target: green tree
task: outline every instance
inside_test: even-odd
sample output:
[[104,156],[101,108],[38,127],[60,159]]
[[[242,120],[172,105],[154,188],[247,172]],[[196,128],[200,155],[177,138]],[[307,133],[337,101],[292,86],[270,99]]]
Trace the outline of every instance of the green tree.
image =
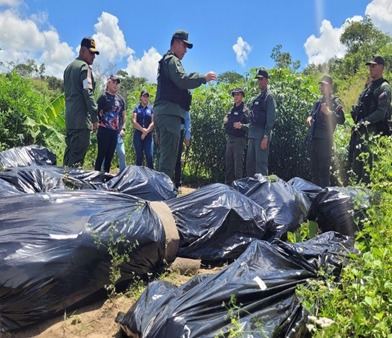
[[227,83],[232,84],[238,83],[244,81],[244,77],[241,75],[233,71],[228,71],[218,75],[217,80],[219,82]]
[[275,62],[276,66],[276,68],[285,68],[290,69],[294,72],[298,69],[300,68],[300,62],[299,60],[293,61],[291,56],[289,52],[282,52],[282,46],[281,44],[277,44],[272,50],[271,57]]

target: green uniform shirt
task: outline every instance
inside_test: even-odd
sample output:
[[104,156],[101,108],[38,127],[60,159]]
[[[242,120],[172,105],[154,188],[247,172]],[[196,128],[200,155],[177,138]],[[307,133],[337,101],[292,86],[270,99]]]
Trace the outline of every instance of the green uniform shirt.
[[[165,57],[164,63],[166,67],[167,74],[171,81],[173,81],[175,85],[182,89],[193,89],[198,87],[206,82],[204,75],[195,72],[186,74],[180,61],[174,54],[170,54]],[[168,101],[160,101],[154,104],[154,115],[175,115],[179,116],[184,119],[186,111],[182,108],[176,103]],[[160,90],[161,90],[159,85],[157,88],[157,97]]]
[[[373,103],[371,109],[372,113],[367,116],[364,120],[369,122],[373,124],[383,120],[389,111],[391,102],[391,88],[388,82],[382,82],[382,84],[373,91],[373,93],[377,101]],[[373,106],[377,105],[377,108],[373,111],[372,111],[375,107]],[[376,81],[383,81],[383,79],[379,79],[381,80]]]
[[93,95],[94,94],[95,84],[91,69],[85,61],[78,57],[72,63],[68,65],[64,72],[65,101],[66,109],[65,113],[66,129],[92,129],[92,123],[98,122],[97,109],[97,105]]
[[[274,97],[272,93],[267,89],[265,103],[266,119],[266,123],[264,128],[252,123],[249,124],[248,138],[257,139],[261,140],[266,136],[270,139],[272,129],[275,123],[276,117],[276,102]],[[262,93],[258,96],[262,98],[265,92],[261,92]]]

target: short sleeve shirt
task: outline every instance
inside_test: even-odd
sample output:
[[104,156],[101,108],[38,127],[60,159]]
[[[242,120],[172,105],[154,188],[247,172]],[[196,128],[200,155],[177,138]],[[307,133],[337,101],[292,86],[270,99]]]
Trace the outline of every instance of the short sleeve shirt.
[[99,126],[118,131],[120,127],[120,118],[121,114],[125,111],[125,102],[123,98],[117,94],[113,95],[106,92],[98,99],[98,106],[99,122],[100,120]]

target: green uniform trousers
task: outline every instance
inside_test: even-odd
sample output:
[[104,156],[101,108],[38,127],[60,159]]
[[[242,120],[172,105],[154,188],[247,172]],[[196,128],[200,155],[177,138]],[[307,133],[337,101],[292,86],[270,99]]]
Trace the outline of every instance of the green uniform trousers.
[[63,166],[74,167],[82,167],[86,153],[90,144],[90,138],[91,130],[87,128],[85,129],[68,129],[66,133],[66,139],[65,137],[66,147],[63,162]]
[[244,150],[246,142],[244,137],[236,137],[229,134],[227,138],[226,151],[226,168],[225,183],[229,185],[235,180],[243,178],[243,168]]
[[269,149],[270,141],[269,141],[266,149],[262,150],[260,146],[262,140],[258,139],[250,138],[248,142],[247,156],[246,161],[246,169],[247,177],[253,177],[257,172],[265,176],[268,176],[268,163]]
[[174,173],[177,159],[179,143],[180,139],[181,125],[182,121],[181,117],[176,115],[171,115],[162,114],[154,116],[154,124],[158,138],[159,148],[159,152],[158,171],[162,172],[168,175],[174,183]]

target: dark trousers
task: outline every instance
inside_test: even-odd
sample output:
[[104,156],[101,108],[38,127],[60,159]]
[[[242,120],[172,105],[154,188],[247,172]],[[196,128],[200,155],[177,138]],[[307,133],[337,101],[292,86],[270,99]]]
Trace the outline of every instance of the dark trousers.
[[107,173],[110,173],[111,163],[116,147],[118,134],[117,130],[113,130],[108,128],[103,127],[99,127],[97,133],[98,154],[95,163],[95,170],[100,171],[104,161],[104,171]]
[[246,143],[245,138],[228,135],[227,139],[226,148],[226,168],[225,183],[229,185],[235,180],[243,178],[243,171],[244,149]]
[[142,141],[141,137],[141,133],[139,133],[135,131],[134,133],[133,142],[135,150],[136,156],[136,165],[138,166],[142,166],[143,164],[143,155],[145,155],[147,166],[148,168],[153,169],[153,139],[151,131]]
[[178,150],[178,154],[175,169],[175,187],[178,188],[182,185],[182,165],[181,161],[184,143],[185,135],[185,131],[181,129],[179,145]]
[[86,128],[87,129],[67,129],[65,141],[66,143],[66,148],[64,153],[63,164],[64,166],[73,167],[79,167],[83,166],[84,159],[86,155],[88,148],[90,144],[90,138],[91,130]]
[[174,173],[177,159],[178,155],[178,149],[180,137],[181,125],[181,117],[176,115],[166,115],[162,114],[154,116],[154,126],[155,126],[158,138],[160,152],[158,166],[158,171],[162,172],[166,174],[174,181]]
[[311,142],[311,172],[312,182],[317,185],[323,188],[330,185],[330,170],[332,158],[332,153],[333,139],[324,139],[314,138]]

